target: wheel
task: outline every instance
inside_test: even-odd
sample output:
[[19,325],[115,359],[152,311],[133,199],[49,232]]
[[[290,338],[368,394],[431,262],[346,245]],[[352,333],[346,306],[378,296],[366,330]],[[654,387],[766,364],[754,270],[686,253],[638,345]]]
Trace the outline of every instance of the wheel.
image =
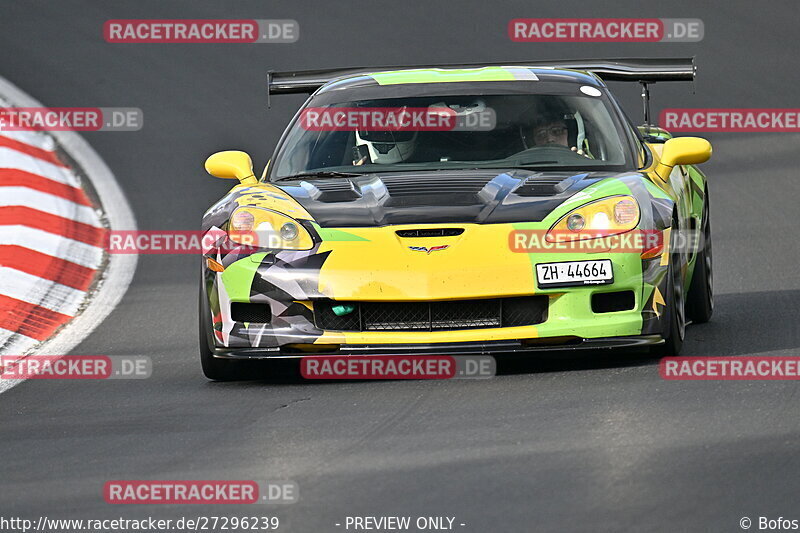
[[702,223],[703,247],[698,253],[695,263],[694,271],[687,299],[687,314],[692,323],[704,323],[709,321],[713,313],[713,285],[712,250],[710,220],[710,213],[707,199],[704,208]]
[[[667,276],[667,284],[665,298],[665,306],[663,323],[664,327],[662,334],[665,343],[654,346],[652,350],[653,354],[660,357],[671,356],[676,356],[680,354],[684,342],[686,324],[685,305],[682,276],[680,266],[681,252],[675,249],[676,239],[676,229],[671,234],[670,253]],[[673,221],[673,228],[677,228],[677,224]]]
[[199,315],[199,351],[201,364],[204,375],[209,379],[217,381],[228,381],[241,379],[245,378],[245,362],[215,358],[212,351],[213,343],[212,331],[213,327],[210,318],[210,311],[208,307],[207,296],[204,289],[204,283],[201,276],[198,307]]

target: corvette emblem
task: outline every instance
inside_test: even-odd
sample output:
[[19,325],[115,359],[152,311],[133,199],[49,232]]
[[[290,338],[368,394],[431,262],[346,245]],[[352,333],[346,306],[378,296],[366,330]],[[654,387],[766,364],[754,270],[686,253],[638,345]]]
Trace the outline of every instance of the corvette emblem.
[[429,254],[432,252],[447,249],[450,245],[441,245],[439,246],[428,247],[414,246],[408,246],[412,251],[416,251],[425,252]]

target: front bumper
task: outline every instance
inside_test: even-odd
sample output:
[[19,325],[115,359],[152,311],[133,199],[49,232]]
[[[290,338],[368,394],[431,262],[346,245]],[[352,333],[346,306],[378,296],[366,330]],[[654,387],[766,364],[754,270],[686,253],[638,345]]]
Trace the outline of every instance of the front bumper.
[[[315,319],[314,301],[333,298],[324,288],[321,273],[333,263],[325,260],[330,252],[312,251],[306,252],[281,252],[256,254],[229,262],[224,273],[206,271],[205,281],[213,332],[215,355],[219,357],[295,357],[313,353],[374,354],[412,353],[416,354],[521,352],[545,350],[566,350],[648,345],[659,342],[660,322],[663,300],[655,289],[663,282],[666,267],[660,258],[644,259],[634,253],[552,254],[515,254],[513,265],[501,258],[497,262],[497,273],[491,276],[489,270],[475,271],[472,283],[459,272],[459,280],[447,282],[451,264],[425,270],[421,268],[409,270],[404,276],[396,269],[386,276],[393,282],[379,281],[382,273],[348,266],[350,276],[344,277],[341,269],[334,270],[335,275],[348,282],[346,301],[392,301],[400,294],[410,302],[458,300],[469,306],[469,298],[504,298],[537,295],[548,297],[547,316],[543,322],[525,326],[435,331],[332,331],[321,329]],[[542,289],[537,284],[535,270],[536,263],[583,260],[588,259],[611,259],[615,281],[608,285]],[[634,295],[632,309],[609,312],[594,312],[592,305],[593,294],[627,291]],[[238,322],[231,314],[231,306],[238,303],[262,305],[271,312],[271,323]],[[512,275],[515,281],[511,290],[507,281]],[[391,293],[391,299],[384,296],[384,289]],[[341,290],[342,283],[329,286]],[[484,261],[489,269],[493,263]]]
[[527,343],[517,340],[482,342],[409,344],[367,345],[342,345],[336,350],[324,352],[287,352],[285,348],[278,347],[266,348],[214,348],[213,357],[224,359],[272,359],[276,358],[293,359],[311,355],[318,356],[340,356],[344,355],[361,356],[385,356],[408,355],[422,356],[433,355],[488,355],[506,353],[527,353],[558,351],[595,350],[645,347],[663,343],[663,339],[658,335],[642,335],[589,339],[574,338],[557,343]]

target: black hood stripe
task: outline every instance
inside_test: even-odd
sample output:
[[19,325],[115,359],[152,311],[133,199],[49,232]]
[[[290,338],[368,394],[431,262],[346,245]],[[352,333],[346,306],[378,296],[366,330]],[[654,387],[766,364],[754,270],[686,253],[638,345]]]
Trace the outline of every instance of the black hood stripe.
[[520,170],[501,172],[488,170],[420,172],[363,175],[356,178],[338,178],[303,181],[295,184],[277,185],[297,200],[311,215],[321,227],[368,227],[401,224],[453,223],[504,223],[541,221],[554,209],[578,191],[602,179],[619,175],[614,173],[588,172],[539,172]]

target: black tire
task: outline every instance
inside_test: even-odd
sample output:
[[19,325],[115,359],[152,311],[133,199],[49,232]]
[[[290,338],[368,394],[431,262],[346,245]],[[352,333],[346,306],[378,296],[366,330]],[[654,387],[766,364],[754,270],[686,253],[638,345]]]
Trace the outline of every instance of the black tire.
[[686,323],[685,304],[682,276],[680,267],[681,261],[681,252],[675,250],[674,244],[676,240],[675,233],[677,226],[673,220],[673,233],[671,238],[670,255],[667,276],[667,284],[665,298],[665,307],[663,323],[664,327],[662,334],[665,343],[654,346],[652,350],[653,354],[660,357],[673,356],[678,356],[681,352],[685,335]]
[[210,318],[210,313],[202,279],[201,279],[198,310],[199,314],[199,351],[201,364],[204,375],[209,379],[216,381],[229,381],[243,379],[245,375],[245,362],[214,358],[212,350],[213,342],[212,331],[213,327]]
[[704,205],[702,224],[703,248],[698,253],[695,264],[692,280],[687,298],[687,314],[692,323],[698,324],[707,322],[711,319],[714,307],[713,296],[713,269],[711,236],[710,213],[707,199]]

